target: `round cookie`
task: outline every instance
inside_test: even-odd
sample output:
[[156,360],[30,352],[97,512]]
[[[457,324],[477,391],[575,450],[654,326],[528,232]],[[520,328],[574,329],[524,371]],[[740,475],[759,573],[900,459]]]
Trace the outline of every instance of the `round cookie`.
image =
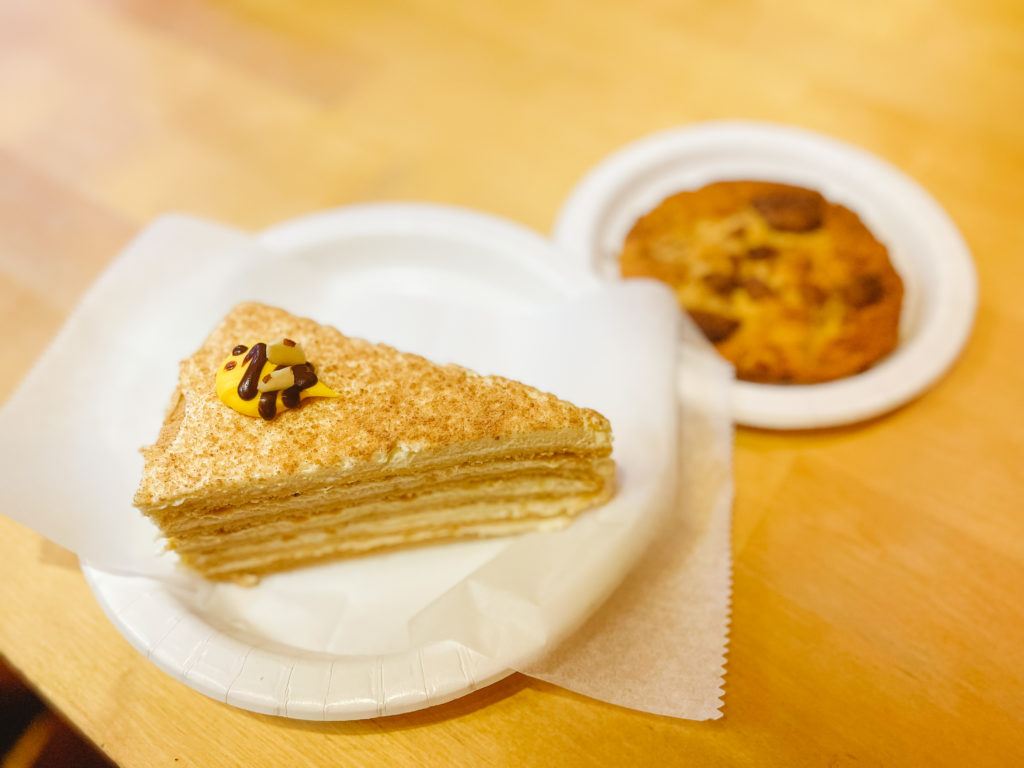
[[671,196],[636,222],[626,239],[619,261],[623,277],[652,277],[670,284],[682,305],[722,355],[732,362],[740,379],[768,383],[818,383],[862,372],[897,347],[903,283],[889,261],[887,250],[851,210],[827,200],[815,191],[790,185],[757,181],[724,181]]

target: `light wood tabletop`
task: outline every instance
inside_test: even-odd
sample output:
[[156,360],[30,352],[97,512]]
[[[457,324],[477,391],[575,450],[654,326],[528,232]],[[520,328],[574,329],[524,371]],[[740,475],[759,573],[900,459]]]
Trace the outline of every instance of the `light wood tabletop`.
[[1014,0],[801,2],[456,2],[303,3],[125,0],[32,3],[2,0],[0,16],[0,316],[4,347],[0,399],[8,396],[94,278],[129,239],[160,213],[183,210],[255,230],[304,212],[360,201],[411,199],[453,203],[500,214],[546,232],[573,184],[593,165],[625,142],[659,129],[711,118],[755,118],[801,125],[859,145],[904,168],[944,204],[973,249],[980,276],[980,307],[972,340],[954,370],[924,397],[891,415],[851,428],[797,434],[737,431],[734,600],[724,717],[714,722],[685,722],[618,709],[517,675],[452,703],[410,715],[353,723],[304,723],[253,715],[205,698],[163,674],[130,647],[102,615],[72,556],[0,515],[0,653],[71,722],[123,766],[488,765],[1024,765],[1024,182],[1024,6]]

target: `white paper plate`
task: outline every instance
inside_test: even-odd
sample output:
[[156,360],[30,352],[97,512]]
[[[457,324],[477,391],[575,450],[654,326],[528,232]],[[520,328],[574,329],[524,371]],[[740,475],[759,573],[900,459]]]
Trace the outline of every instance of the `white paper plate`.
[[776,180],[811,187],[856,211],[885,245],[906,286],[899,346],[892,355],[866,372],[834,382],[812,385],[771,385],[736,382],[734,405],[737,422],[752,426],[779,429],[814,428],[854,423],[894,409],[920,394],[950,367],[968,338],[977,302],[976,274],[967,246],[949,217],[932,197],[902,172],[865,151],[807,131],[775,125],[743,122],[712,122],[652,135],[627,146],[601,163],[578,184],[560,213],[553,238],[578,265],[604,279],[618,279],[617,260],[624,238],[636,220],[670,194],[722,179],[753,179]]
[[[132,644],[166,672],[207,695],[245,709],[299,719],[346,720],[397,714],[443,703],[505,677],[509,672],[452,640],[389,653],[340,656],[293,647],[279,638],[255,635],[241,623],[223,627],[193,611],[160,581],[136,576],[121,576],[83,565],[84,574],[107,615]],[[290,277],[295,269],[315,275],[331,270],[322,291],[343,283],[347,292],[336,300],[379,289],[393,292],[402,286],[456,302],[521,307],[579,292],[587,276],[570,275],[549,242],[525,228],[488,216],[451,208],[417,205],[369,205],[309,216],[274,228],[263,235],[262,244],[284,255]],[[399,573],[393,581],[407,584],[446,578],[430,551],[398,553],[388,566]],[[479,542],[460,545],[464,562],[451,568],[472,568],[477,556],[493,543]]]

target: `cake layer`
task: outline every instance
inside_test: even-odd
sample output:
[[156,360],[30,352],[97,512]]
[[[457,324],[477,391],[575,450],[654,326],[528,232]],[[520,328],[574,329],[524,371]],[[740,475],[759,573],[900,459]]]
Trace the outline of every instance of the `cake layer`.
[[162,503],[148,504],[135,500],[138,508],[156,519],[163,513],[172,515],[183,510],[203,511],[264,501],[297,493],[306,493],[335,485],[384,481],[439,470],[463,471],[473,467],[501,462],[512,463],[544,459],[570,458],[583,460],[607,457],[610,453],[610,442],[595,446],[586,433],[550,433],[509,438],[499,441],[484,440],[474,444],[447,447],[429,452],[419,451],[412,446],[403,446],[373,461],[358,464],[352,463],[323,468],[312,466],[302,467],[288,475],[253,479],[245,485],[210,483],[200,492],[184,494]]
[[320,511],[315,514],[287,515],[264,515],[230,526],[210,525],[167,534],[172,547],[180,552],[198,548],[236,546],[241,541],[264,538],[271,535],[289,536],[306,530],[330,527],[345,535],[357,524],[379,521],[381,526],[396,527],[419,523],[421,519],[440,510],[456,521],[466,505],[477,504],[480,500],[507,505],[511,510],[522,500],[595,495],[603,492],[609,480],[594,475],[572,479],[543,476],[529,476],[459,485],[453,483],[446,487],[432,489],[410,497],[380,499],[349,506]]
[[183,562],[211,578],[228,579],[285,569],[301,562],[313,562],[337,557],[358,555],[424,543],[507,535],[529,530],[551,530],[565,526],[581,511],[606,499],[611,489],[600,493],[556,498],[518,499],[513,502],[480,501],[457,510],[440,510],[416,524],[409,520],[407,526],[377,527],[367,523],[353,525],[341,537],[334,528],[310,531],[287,538],[277,534],[241,545],[224,542],[225,546],[210,551],[181,553]]
[[184,542],[176,547],[180,555],[189,557],[205,555],[230,559],[250,556],[254,553],[271,551],[277,547],[290,547],[294,542],[313,543],[357,541],[369,537],[402,534],[428,528],[450,528],[483,520],[499,521],[557,516],[594,497],[594,493],[568,497],[540,496],[532,498],[486,500],[478,499],[455,507],[420,508],[397,517],[393,515],[376,515],[348,523],[313,525],[302,529],[293,529],[288,532],[256,530],[214,538]]
[[614,469],[609,459],[596,462],[565,462],[559,469],[530,467],[518,470],[514,464],[505,464],[473,473],[449,473],[439,476],[419,478],[407,477],[398,482],[386,482],[319,490],[311,494],[293,495],[261,503],[219,510],[199,515],[181,516],[172,521],[163,521],[161,526],[165,535],[179,537],[195,531],[228,531],[272,520],[300,521],[322,514],[334,514],[356,509],[378,502],[413,499],[427,494],[458,503],[461,497],[493,492],[506,496],[520,492],[518,485],[528,490],[533,484],[558,483],[569,493],[594,491],[603,483],[611,480]]
[[374,554],[427,544],[453,543],[459,541],[508,536],[520,533],[557,530],[566,526],[572,521],[572,517],[558,517],[540,520],[525,519],[496,524],[465,525],[451,531],[435,530],[418,532],[407,536],[388,536],[372,540],[348,542],[298,548],[272,556],[251,558],[243,561],[203,565],[186,559],[185,564],[212,580],[234,581],[247,585],[255,584],[262,575],[342,558]]
[[364,480],[354,479],[310,486],[303,490],[287,490],[280,494],[213,508],[207,505],[183,504],[146,513],[162,528],[168,531],[189,527],[197,522],[204,525],[213,520],[227,520],[244,517],[247,511],[252,510],[288,512],[316,506],[327,496],[331,496],[335,503],[340,504],[399,494],[415,493],[424,488],[438,486],[456,479],[474,480],[500,477],[519,472],[547,472],[564,477],[571,473],[590,473],[596,461],[605,462],[609,460],[563,454],[550,456],[536,456],[518,459],[498,459],[493,461],[431,468],[416,472],[404,472]]

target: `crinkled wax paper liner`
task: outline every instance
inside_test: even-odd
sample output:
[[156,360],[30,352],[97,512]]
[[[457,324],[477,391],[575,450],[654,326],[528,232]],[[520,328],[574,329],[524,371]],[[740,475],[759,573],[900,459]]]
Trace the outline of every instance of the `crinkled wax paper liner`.
[[602,700],[643,711],[696,720],[716,719],[722,716],[732,588],[731,511],[733,501],[731,394],[732,371],[689,321],[685,320],[679,374],[681,446],[679,503],[634,571],[590,620],[552,654],[523,669],[525,673]]
[[[557,638],[535,638],[534,648],[528,648],[529,638],[482,636],[462,631],[455,617],[458,604],[486,613],[488,600],[501,604],[500,596],[492,596],[499,578],[473,576],[438,602],[451,601],[453,606],[436,614],[433,626],[416,626],[426,638],[452,631],[456,640],[481,655],[497,658],[522,672],[594,698],[642,711],[695,720],[715,719],[721,716],[731,593],[732,429],[730,397],[732,372],[688,319],[684,319],[678,374],[680,447],[678,496],[646,534],[647,546],[626,578],[579,630],[556,644]],[[517,605],[524,615],[522,624],[529,628],[532,605]],[[642,537],[632,530],[628,535],[636,541]]]
[[722,716],[732,590],[732,431],[730,390],[732,371],[691,324],[685,320],[679,377],[681,454],[680,497],[677,513],[660,530],[639,564],[589,622],[551,654],[522,670],[527,674],[623,707],[692,720],[713,720]]

